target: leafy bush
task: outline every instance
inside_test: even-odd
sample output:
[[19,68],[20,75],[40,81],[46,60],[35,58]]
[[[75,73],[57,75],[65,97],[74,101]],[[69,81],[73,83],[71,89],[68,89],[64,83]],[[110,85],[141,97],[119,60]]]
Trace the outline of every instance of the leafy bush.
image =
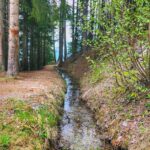
[[87,57],[87,60],[90,65],[91,72],[91,76],[90,80],[92,84],[94,84],[100,81],[104,78],[104,72],[108,71],[107,70],[107,63],[102,62],[98,62],[94,60],[89,57]]
[[149,102],[145,104],[145,106],[149,111],[150,109],[150,102]]
[[[114,76],[119,87],[123,87],[128,91],[127,95],[127,99],[136,99],[143,96],[144,98],[147,93],[148,92],[143,90],[146,88],[149,90],[150,80],[150,65],[149,60],[150,56],[149,51],[150,48],[149,43],[149,38],[148,36],[150,28],[150,14],[149,16],[150,8],[149,6],[150,2],[147,0],[142,0],[132,1],[128,2],[123,0],[113,0],[110,2],[104,2],[104,5],[101,6],[98,2],[93,5],[93,9],[95,9],[98,14],[98,17],[92,18],[87,21],[87,26],[82,29],[91,31],[91,21],[95,21],[98,25],[94,27],[95,38],[91,41],[87,40],[87,44],[95,49],[99,49],[99,53],[104,55],[100,55],[100,60],[102,56],[103,57],[108,60],[112,67],[114,71]],[[97,62],[88,58],[91,65],[92,71],[92,77],[91,79],[93,83],[97,82],[97,81],[102,79],[103,68],[105,68],[105,61]]]

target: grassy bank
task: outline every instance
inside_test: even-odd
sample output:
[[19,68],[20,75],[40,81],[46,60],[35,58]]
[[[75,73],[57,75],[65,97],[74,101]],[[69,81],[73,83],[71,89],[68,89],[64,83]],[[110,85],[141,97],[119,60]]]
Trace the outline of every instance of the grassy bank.
[[[57,127],[60,116],[61,106],[63,102],[64,92],[65,86],[64,88],[64,83],[59,76],[54,68],[49,68],[49,67],[44,70],[37,72],[36,73],[32,72],[32,77],[30,72],[24,76],[24,73],[20,75],[17,79],[7,80],[1,80],[0,82],[3,83],[3,87],[0,87],[2,92],[4,88],[9,87],[13,87],[12,84],[15,83],[16,88],[20,89],[16,97],[17,90],[13,89],[9,92],[1,93],[0,108],[0,149],[21,150],[42,150],[43,148],[52,150],[56,141],[57,137]],[[24,87],[24,83],[28,83],[30,86],[26,87],[25,91],[29,91],[31,95],[26,95],[29,93],[25,93],[23,89]],[[37,87],[35,92],[32,85],[35,89],[34,83]],[[27,79],[29,73],[31,78]],[[49,77],[49,76],[54,78],[52,81]],[[1,79],[5,79],[1,75]]]
[[149,102],[150,98],[136,99],[131,99],[131,97],[128,98],[126,94],[122,94],[124,93],[123,89],[117,86],[111,64],[106,62],[104,67],[103,64],[99,64],[99,66],[95,66],[99,69],[94,69],[97,71],[93,71],[90,67],[88,58],[89,56],[94,59],[95,56],[90,52],[88,52],[79,57],[78,56],[72,60],[69,60],[64,66],[70,72],[78,79],[80,80],[81,90],[82,94],[81,95],[82,100],[86,102],[88,106],[94,113],[103,138],[111,141],[113,147],[118,148],[120,147],[125,149],[134,150],[150,150],[150,131],[149,127],[150,121]]

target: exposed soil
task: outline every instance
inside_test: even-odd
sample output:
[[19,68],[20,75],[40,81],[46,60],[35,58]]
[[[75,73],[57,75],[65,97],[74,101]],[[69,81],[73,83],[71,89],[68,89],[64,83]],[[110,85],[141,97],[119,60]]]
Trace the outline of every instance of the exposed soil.
[[7,78],[5,75],[5,73],[0,73],[0,100],[14,97],[15,98],[19,98],[27,100],[30,96],[41,95],[39,94],[45,93],[51,91],[60,92],[61,88],[63,88],[63,82],[60,78],[55,69],[54,66],[47,66],[42,70],[38,71],[24,72],[19,73],[19,75],[15,78]]
[[150,121],[150,111],[145,106],[146,103],[149,103],[150,99],[145,99],[134,101],[128,102],[125,100],[123,95],[116,95],[115,91],[116,87],[115,80],[113,76],[113,72],[111,73],[109,72],[103,75],[104,76],[102,80],[95,84],[91,84],[91,73],[90,68],[88,68],[89,65],[86,59],[89,56],[94,58],[96,54],[95,55],[91,52],[87,52],[78,57],[78,56],[74,58],[69,60],[64,64],[64,68],[71,72],[74,77],[80,80],[81,91],[82,93],[81,98],[84,100],[95,115],[96,120],[104,139],[110,140],[114,148],[120,148],[132,150],[150,150],[150,127],[149,129]]

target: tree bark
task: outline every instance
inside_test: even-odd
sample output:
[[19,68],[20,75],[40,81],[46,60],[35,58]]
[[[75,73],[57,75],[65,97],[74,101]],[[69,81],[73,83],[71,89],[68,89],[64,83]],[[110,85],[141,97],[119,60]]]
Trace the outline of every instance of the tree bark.
[[53,39],[53,46],[54,58],[55,64],[57,62],[56,58],[56,54],[55,43],[55,29],[53,27],[53,37],[52,35]]
[[18,58],[19,42],[19,0],[10,0],[9,3],[9,44],[8,61],[8,66],[7,75],[10,76],[16,76],[18,73],[19,64],[18,63]]
[[76,18],[75,29],[75,33],[74,46],[75,54],[78,50],[78,42],[79,36],[78,31],[79,33],[78,29],[79,15],[79,0],[77,0],[76,14]]
[[0,0],[0,70],[4,70],[4,66],[3,57],[3,43],[2,45],[3,41],[3,26],[4,28],[3,23],[3,0]]
[[34,29],[35,29],[33,25],[30,27],[30,70],[33,70],[34,68],[34,43],[35,45],[34,40]]
[[[83,8],[83,13],[82,20],[83,26],[86,26],[88,14],[88,4],[89,0],[83,0],[82,6]],[[82,49],[83,51],[87,50],[87,47],[85,43],[87,39],[87,30],[84,30],[82,33]]]
[[60,66],[61,68],[63,61],[63,33],[64,35],[63,30],[63,24],[64,20],[63,15],[63,6],[64,0],[61,0],[60,11],[60,15],[59,30],[59,53],[58,66]]
[[93,2],[94,4],[93,0],[90,0],[90,19],[91,17],[90,26],[90,31],[88,37],[88,38],[91,42],[93,40],[93,36],[94,24],[94,18],[93,20],[94,16],[94,9]]
[[67,58],[67,47],[66,34],[66,18],[67,20],[66,15],[66,8],[65,10],[66,6],[66,0],[64,2],[64,12],[63,16],[64,16],[63,26],[64,40],[64,62]]
[[8,0],[4,0],[4,7],[3,11],[4,9],[3,17],[5,21],[4,25],[5,23],[3,30],[4,28],[3,41],[3,52],[4,64],[5,72],[7,70],[8,62],[8,21],[7,23],[9,10],[8,6],[9,8],[8,3],[9,3]]
[[[148,25],[148,39],[150,45],[150,22]],[[149,58],[149,82],[150,80],[150,49],[148,50]]]
[[73,0],[72,7],[73,5],[72,10],[72,52],[74,55],[75,51],[75,0]]
[[27,70],[28,70],[28,53],[27,55],[28,47],[28,34],[26,21],[27,17],[26,19],[26,14],[24,14],[24,18],[23,33],[23,61],[22,59],[23,63],[22,62],[23,67],[22,65],[24,71]]
[[66,38],[66,20],[64,20],[64,60],[68,59],[67,58],[67,44],[66,41],[67,43]]

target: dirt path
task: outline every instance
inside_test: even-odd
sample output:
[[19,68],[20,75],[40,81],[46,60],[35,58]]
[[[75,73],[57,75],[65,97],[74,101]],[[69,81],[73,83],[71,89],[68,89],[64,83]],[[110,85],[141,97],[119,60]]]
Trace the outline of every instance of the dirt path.
[[0,100],[14,97],[15,98],[27,99],[32,96],[39,95],[46,92],[56,90],[59,92],[63,86],[63,83],[53,66],[47,66],[42,70],[38,71],[24,72],[21,73],[14,79],[9,78],[5,77],[3,73],[0,74]]

